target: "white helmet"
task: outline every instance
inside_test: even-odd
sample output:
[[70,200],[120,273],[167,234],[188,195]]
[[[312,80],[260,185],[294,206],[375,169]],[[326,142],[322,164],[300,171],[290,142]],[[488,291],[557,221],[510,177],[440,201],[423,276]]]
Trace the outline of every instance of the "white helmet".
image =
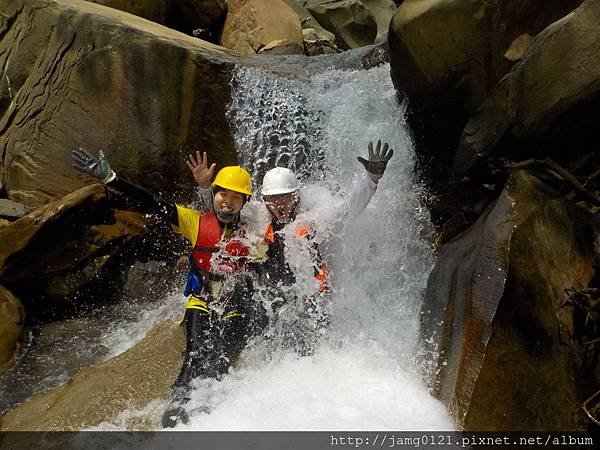
[[299,190],[299,184],[295,174],[289,169],[281,167],[276,167],[266,172],[263,179],[262,191],[262,195],[274,195],[290,193]]

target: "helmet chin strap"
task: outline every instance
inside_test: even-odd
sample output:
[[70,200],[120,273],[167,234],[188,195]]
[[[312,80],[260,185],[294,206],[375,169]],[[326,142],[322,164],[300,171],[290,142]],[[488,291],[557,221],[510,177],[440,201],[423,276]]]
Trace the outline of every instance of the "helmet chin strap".
[[236,222],[239,216],[239,213],[226,213],[221,211],[217,211],[217,216],[220,221],[224,223],[231,223]]

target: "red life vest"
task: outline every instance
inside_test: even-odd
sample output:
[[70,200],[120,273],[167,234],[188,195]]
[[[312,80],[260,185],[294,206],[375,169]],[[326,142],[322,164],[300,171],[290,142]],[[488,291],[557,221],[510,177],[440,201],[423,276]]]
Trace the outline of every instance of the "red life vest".
[[[221,272],[231,272],[239,270],[243,268],[245,263],[245,259],[250,253],[249,249],[241,240],[244,236],[243,228],[238,227],[229,238],[224,249],[222,249],[221,244],[222,229],[215,212],[208,212],[200,215],[199,222],[198,233],[195,246],[192,251],[192,256],[196,268],[207,273],[214,273],[216,268]],[[213,267],[215,262],[219,263],[217,267]],[[220,252],[217,259],[213,257]]]

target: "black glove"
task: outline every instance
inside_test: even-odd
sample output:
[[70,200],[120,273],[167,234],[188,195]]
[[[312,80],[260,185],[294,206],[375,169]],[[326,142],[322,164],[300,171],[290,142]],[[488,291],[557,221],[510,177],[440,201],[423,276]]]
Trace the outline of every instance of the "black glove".
[[373,143],[369,142],[368,148],[369,152],[369,159],[367,160],[361,157],[357,157],[358,161],[363,165],[369,176],[376,184],[382,176],[386,168],[388,162],[393,155],[393,150],[388,148],[388,144],[384,143],[383,149],[381,149],[381,141],[378,140],[375,152],[373,149]]
[[97,158],[83,148],[80,148],[72,152],[72,157],[73,167],[80,171],[100,180],[105,184],[113,180],[116,176],[115,172],[111,170],[110,166],[105,156],[101,150],[99,153],[99,157]]

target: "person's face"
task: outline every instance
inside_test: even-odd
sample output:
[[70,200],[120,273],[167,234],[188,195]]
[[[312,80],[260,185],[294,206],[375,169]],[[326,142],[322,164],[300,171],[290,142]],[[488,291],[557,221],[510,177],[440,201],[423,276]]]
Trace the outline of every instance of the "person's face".
[[297,191],[292,193],[273,195],[263,196],[263,200],[271,213],[276,220],[283,223],[288,222],[294,218],[295,212],[299,199]]
[[234,191],[227,189],[220,189],[215,193],[214,198],[214,205],[216,210],[222,212],[226,214],[235,214],[239,213],[244,203],[244,194]]

